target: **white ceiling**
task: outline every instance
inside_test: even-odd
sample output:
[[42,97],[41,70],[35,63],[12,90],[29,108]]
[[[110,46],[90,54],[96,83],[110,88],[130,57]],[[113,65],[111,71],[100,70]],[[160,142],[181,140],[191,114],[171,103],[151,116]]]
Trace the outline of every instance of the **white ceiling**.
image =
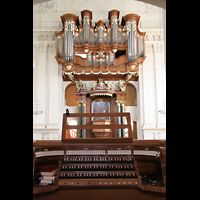
[[[151,4],[162,8],[166,9],[166,0],[137,0],[139,1]],[[33,5],[34,5],[48,1],[52,1],[50,0],[33,0]],[[106,0],[109,1],[111,0]]]

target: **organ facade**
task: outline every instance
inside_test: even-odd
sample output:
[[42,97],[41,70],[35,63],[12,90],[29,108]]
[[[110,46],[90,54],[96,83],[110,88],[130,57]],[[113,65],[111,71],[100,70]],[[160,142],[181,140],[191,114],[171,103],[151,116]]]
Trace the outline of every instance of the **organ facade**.
[[[109,25],[101,20],[95,23],[95,26],[92,26],[92,12],[88,10],[83,10],[81,13],[81,24],[79,24],[79,17],[73,14],[65,14],[61,16],[63,30],[56,34],[56,58],[57,62],[62,64],[63,76],[64,80],[79,80],[78,75],[83,75],[81,79],[91,80],[98,79],[100,75],[104,75],[107,79],[111,79],[111,75],[118,75],[118,78],[131,80],[131,77],[137,77],[139,69],[138,67],[145,59],[145,42],[144,44],[145,33],[140,32],[138,28],[138,24],[140,16],[136,14],[129,14],[122,17],[121,24],[119,24],[119,10],[112,10],[108,12]],[[89,78],[91,74],[93,79]]]

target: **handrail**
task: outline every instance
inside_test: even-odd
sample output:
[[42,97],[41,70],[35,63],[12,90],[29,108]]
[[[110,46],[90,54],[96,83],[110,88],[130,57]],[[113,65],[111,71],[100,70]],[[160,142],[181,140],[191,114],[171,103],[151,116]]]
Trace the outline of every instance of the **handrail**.
[[[114,112],[116,113],[69,113],[69,114],[67,117],[66,114],[63,114],[63,123],[62,136],[62,140],[65,139],[66,130],[71,129],[126,129],[127,127],[128,131],[129,138],[133,138],[132,135],[131,125],[130,118],[130,113],[128,112],[118,113]],[[101,125],[67,125],[67,118],[71,117],[69,118],[74,117],[126,117],[127,119],[127,124],[119,124]]]

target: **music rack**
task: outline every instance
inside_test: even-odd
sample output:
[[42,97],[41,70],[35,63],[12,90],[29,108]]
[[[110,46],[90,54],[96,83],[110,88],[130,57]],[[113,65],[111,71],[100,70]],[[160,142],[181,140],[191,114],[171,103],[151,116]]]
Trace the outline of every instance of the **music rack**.
[[[86,142],[93,143],[91,142],[98,143],[102,143],[100,142],[107,143],[117,143],[132,142],[133,136],[132,129],[131,131],[130,113],[128,112],[118,113],[112,112],[114,113],[69,113],[69,115],[63,114],[62,136],[62,141],[64,142],[83,143],[88,143]],[[88,138],[90,137],[82,138],[66,138],[66,130],[70,130],[69,129],[94,129],[128,129],[128,138],[119,138],[115,137],[109,138]],[[127,124],[119,124],[99,125],[94,125],[90,124],[82,125],[67,125],[67,119],[69,118],[86,117],[84,118],[90,117],[88,118],[94,117],[98,117],[109,117],[113,118],[120,117],[126,117],[127,121]]]

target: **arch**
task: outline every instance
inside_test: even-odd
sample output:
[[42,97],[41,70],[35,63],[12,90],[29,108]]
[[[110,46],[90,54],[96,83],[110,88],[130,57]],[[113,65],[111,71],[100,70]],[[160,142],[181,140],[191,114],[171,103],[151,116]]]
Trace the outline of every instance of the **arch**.
[[128,106],[136,106],[136,101],[135,101],[137,98],[137,91],[134,85],[130,83],[128,83],[126,84],[126,88],[125,93],[126,91],[125,98],[125,105]]
[[77,104],[78,100],[78,96],[76,95],[77,89],[76,90],[76,85],[75,83],[71,83],[66,87],[65,91],[65,95],[66,105],[69,106],[75,106],[79,105]]

